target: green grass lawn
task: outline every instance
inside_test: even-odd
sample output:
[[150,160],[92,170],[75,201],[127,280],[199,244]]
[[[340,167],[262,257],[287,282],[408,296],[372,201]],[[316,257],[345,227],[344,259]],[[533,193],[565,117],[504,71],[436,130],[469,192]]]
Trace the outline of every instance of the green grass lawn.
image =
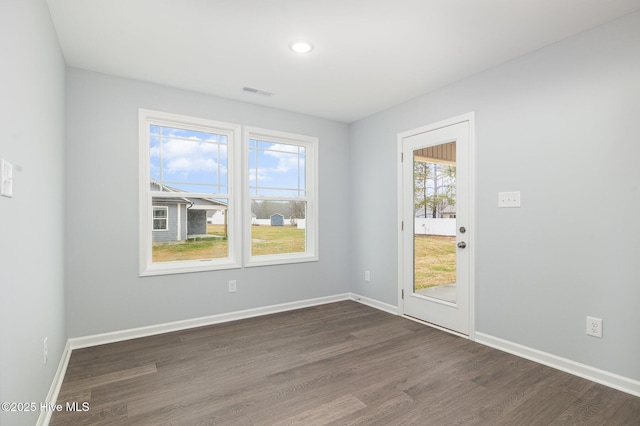
[[415,282],[415,290],[456,282],[456,238],[454,237],[423,235],[415,235],[414,252]]
[[[415,290],[455,282],[456,278],[455,263],[456,254],[455,237],[415,235]],[[216,238],[178,242],[153,244],[153,262],[159,262],[223,258],[228,255],[228,242],[224,235],[224,225],[208,225],[208,233]],[[251,226],[252,254],[257,255],[293,253],[305,252],[305,230],[289,226],[276,227],[268,226]]]
[[251,226],[251,233],[252,240],[251,249],[252,255],[261,255],[305,252],[305,230],[292,226]]
[[[225,236],[225,230],[223,225],[214,225],[208,224],[207,233],[215,238],[191,240],[179,242],[159,243],[153,243],[152,258],[154,262],[159,262],[221,258],[228,257],[228,242]],[[275,227],[267,226],[251,226],[252,246],[252,255],[279,254],[305,252],[305,230],[290,226]]]

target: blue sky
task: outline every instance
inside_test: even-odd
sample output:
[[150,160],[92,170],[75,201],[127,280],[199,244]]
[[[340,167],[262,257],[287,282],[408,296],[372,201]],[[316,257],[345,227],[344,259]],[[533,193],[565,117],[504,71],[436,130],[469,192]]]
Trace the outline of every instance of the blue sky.
[[249,140],[249,186],[251,195],[276,196],[304,196],[305,180],[305,148],[294,145],[283,144],[257,140]]
[[[228,194],[228,176],[227,137],[223,135],[157,126],[150,126],[150,177],[168,186],[190,192],[199,192],[221,194]],[[251,195],[296,197],[304,195],[305,175],[305,152],[303,147],[288,144],[251,140],[249,144],[249,181]]]

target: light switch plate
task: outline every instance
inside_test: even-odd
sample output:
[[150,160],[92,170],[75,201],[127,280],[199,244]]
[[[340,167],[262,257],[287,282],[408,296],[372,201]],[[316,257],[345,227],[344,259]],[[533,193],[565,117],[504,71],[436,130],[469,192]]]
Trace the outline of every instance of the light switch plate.
[[520,207],[520,191],[514,191],[510,192],[498,192],[498,208],[516,208]]
[[3,159],[0,162],[0,195],[7,197],[13,197],[13,165]]

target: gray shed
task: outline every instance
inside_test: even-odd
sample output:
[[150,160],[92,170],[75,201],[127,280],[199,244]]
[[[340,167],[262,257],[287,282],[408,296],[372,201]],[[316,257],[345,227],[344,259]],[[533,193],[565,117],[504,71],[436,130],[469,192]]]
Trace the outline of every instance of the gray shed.
[[284,216],[281,214],[280,214],[277,213],[270,216],[271,226],[284,226]]

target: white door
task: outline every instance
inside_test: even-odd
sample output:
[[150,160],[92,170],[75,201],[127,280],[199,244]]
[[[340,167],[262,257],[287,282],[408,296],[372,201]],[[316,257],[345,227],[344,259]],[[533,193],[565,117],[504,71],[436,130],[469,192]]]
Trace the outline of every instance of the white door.
[[470,132],[472,115],[403,133],[398,137],[402,152],[401,203],[402,229],[401,244],[401,306],[404,314],[465,335],[469,335],[471,314],[471,238],[472,234],[470,164]]

